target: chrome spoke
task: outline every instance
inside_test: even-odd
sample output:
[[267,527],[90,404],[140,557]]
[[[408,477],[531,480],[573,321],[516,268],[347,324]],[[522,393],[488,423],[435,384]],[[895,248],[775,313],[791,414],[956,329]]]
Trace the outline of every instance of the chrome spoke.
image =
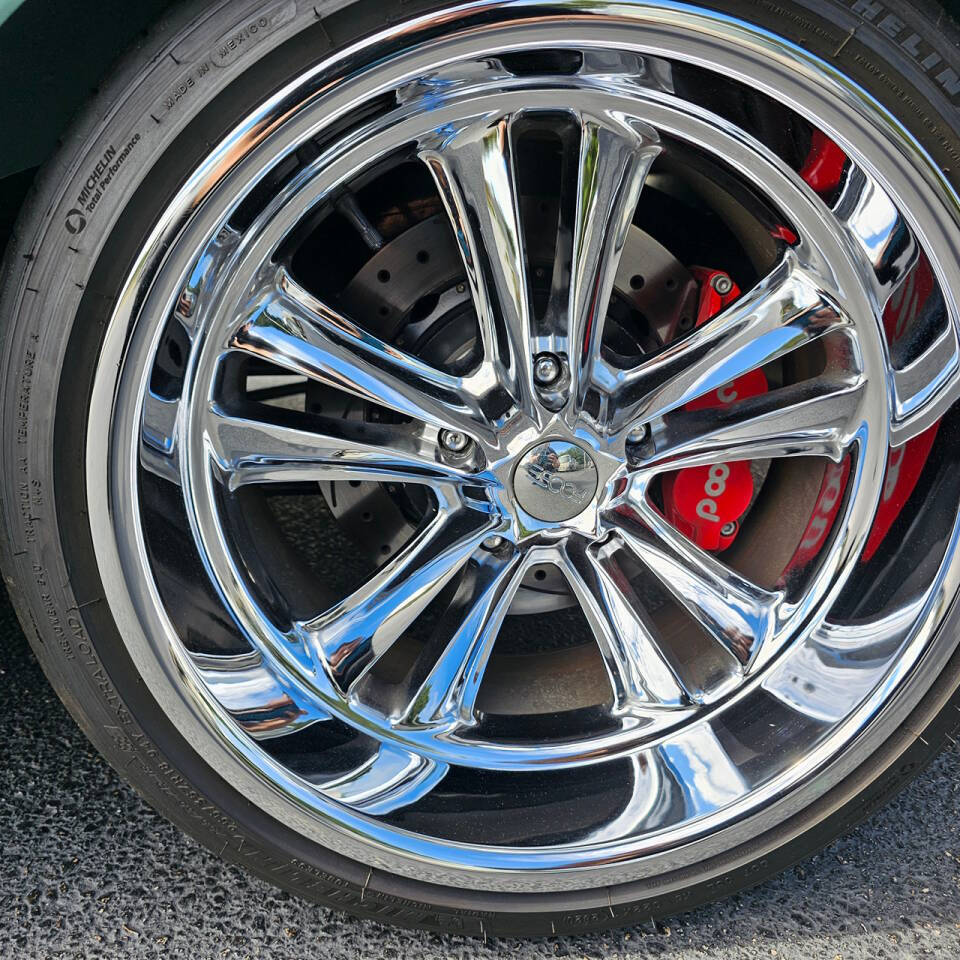
[[793,251],[788,251],[779,264],[764,280],[728,308],[688,336],[669,345],[634,370],[617,375],[610,383],[615,413],[610,429],[615,432],[666,414],[830,332],[849,327],[850,319],[820,288],[818,280],[801,268]]
[[656,747],[656,764],[666,771],[682,771],[685,788],[682,801],[687,816],[694,819],[726,806],[748,789],[749,781],[729,743],[720,737],[710,724],[691,724],[670,741]]
[[[835,207],[837,216],[862,260],[865,274],[879,303],[886,309],[892,298],[900,297],[899,316],[904,317],[910,313],[905,309],[911,296],[917,296],[913,275],[923,252],[920,245],[904,217],[878,183],[860,167],[853,167]],[[908,364],[896,366],[892,372],[895,398],[895,421],[893,425],[898,445],[926,429],[944,414],[952,399],[943,395],[943,387],[955,378],[960,365],[960,332],[945,314],[941,330],[936,322],[936,311],[929,311],[928,317],[914,317],[914,327],[926,325],[928,330],[911,329],[909,339],[928,338],[926,348]],[[907,332],[901,330],[895,341]]]
[[620,566],[616,554],[620,546],[614,542],[593,551],[570,544],[564,552],[563,569],[599,644],[614,693],[614,711],[621,714],[640,713],[651,705],[673,707],[689,705],[696,694],[686,688],[678,674],[677,665],[671,663],[669,651],[661,648],[657,641],[657,630]]
[[375,754],[366,762],[347,774],[318,784],[330,798],[371,816],[383,815],[414,803],[430,792],[446,774],[449,766],[387,744],[381,744]]
[[885,301],[899,281],[915,263],[920,251],[920,247],[904,219],[890,198],[876,181],[861,168],[854,167],[849,173],[835,207],[835,214],[867,269],[863,272],[881,302]]
[[330,719],[330,713],[311,699],[287,678],[279,666],[259,651],[246,654],[222,656],[194,654],[190,657],[200,677],[214,696],[246,733],[259,741],[297,732],[314,723]]
[[348,691],[392,645],[462,569],[490,530],[489,519],[469,510],[448,510],[442,508],[398,555],[382,567],[364,586],[316,618],[298,625],[297,632],[340,689]]
[[179,462],[177,419],[180,404],[176,401],[164,398],[148,391],[144,399],[141,427],[142,439],[140,453],[141,463],[145,469],[179,484]]
[[460,727],[473,725],[476,721],[474,705],[488,659],[498,632],[516,593],[524,570],[522,555],[511,548],[494,553],[484,551],[471,560],[456,594],[434,630],[426,658],[437,657],[425,678],[419,683],[401,724],[414,727]]
[[494,431],[478,400],[462,378],[447,374],[377,338],[315,298],[295,282],[283,269],[274,283],[253,303],[248,316],[230,338],[230,347],[239,350],[436,427],[461,430],[470,436],[495,444]]
[[583,61],[579,71],[582,76],[617,80],[617,84],[627,87],[635,87],[640,91],[647,89],[658,90],[667,93],[674,93],[673,68],[669,60],[657,57],[614,50],[591,50],[583,53]]
[[705,630],[746,668],[756,660],[762,647],[773,639],[778,627],[778,614],[783,598],[782,594],[765,590],[751,583],[711,555],[695,546],[677,531],[649,504],[641,504],[635,511],[624,508],[610,516],[621,541],[660,581]]
[[249,416],[231,415],[215,404],[210,413],[208,434],[212,454],[230,490],[249,484],[284,482],[314,482],[357,479],[368,481],[401,482],[459,487],[466,483],[478,487],[488,486],[490,480],[443,461],[439,443],[402,425],[387,425],[369,422],[315,417],[299,425],[269,422]]
[[726,407],[695,410],[679,410],[667,415],[637,452],[638,477],[646,480],[652,473],[727,460],[800,456],[825,456],[837,462],[847,453],[862,430],[862,409],[865,393],[861,378],[836,378],[825,375],[817,379],[772,390],[767,393],[737,401]]
[[555,351],[568,356],[570,384],[565,416],[572,425],[580,415],[599,349],[614,282],[627,234],[647,174],[660,149],[656,132],[638,121],[610,116],[599,118],[582,115],[580,119],[579,151],[576,166],[575,210],[572,234],[572,262],[568,295],[561,317],[555,321],[560,333]]
[[460,250],[477,315],[484,356],[522,411],[534,417],[538,416],[533,397],[530,301],[525,269],[510,115],[495,114],[470,119],[452,133],[445,130],[442,139],[427,138],[420,144],[420,157],[432,174],[445,207]]

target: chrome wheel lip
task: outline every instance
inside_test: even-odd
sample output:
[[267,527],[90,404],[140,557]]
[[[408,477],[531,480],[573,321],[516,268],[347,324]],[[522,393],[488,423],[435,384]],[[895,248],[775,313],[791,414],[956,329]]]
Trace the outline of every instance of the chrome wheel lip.
[[[566,890],[648,876],[665,860],[668,870],[703,858],[707,850],[732,842],[731,836],[749,837],[803,807],[800,787],[773,806],[722,831],[696,843],[711,828],[706,817],[685,837],[683,850],[655,854],[662,839],[651,836],[644,859],[613,868],[599,864],[596,850],[580,850],[577,856],[552,856],[562,863],[552,863],[535,851],[500,850],[482,867],[452,845],[403,834],[339,808],[324,811],[325,820],[318,818],[310,794],[279,769],[268,771],[288,788],[287,802],[280,805],[296,829],[374,867],[431,881],[492,890]],[[210,746],[210,728],[232,749],[208,755],[212,765],[232,783],[242,782],[252,800],[277,810],[276,795],[263,781],[266,763],[258,773],[250,770],[250,746],[204,693],[162,613],[156,590],[150,583],[138,585],[140,597],[129,596],[121,553],[131,547],[117,542],[114,517],[122,517],[138,530],[123,484],[134,480],[135,460],[131,457],[121,483],[109,473],[110,446],[99,424],[91,424],[87,466],[90,489],[106,489],[111,493],[108,505],[91,498],[91,526],[101,568],[109,575],[104,578],[110,606],[142,674],[195,747]],[[856,733],[861,752],[882,739],[878,724],[864,721],[882,708],[887,731],[909,708],[909,689],[924,688],[954,647],[947,638],[932,650],[924,649],[957,587],[956,562],[944,565],[918,613],[919,626],[909,653],[842,729]],[[619,21],[639,18],[659,29],[648,52],[684,59],[666,40],[674,28],[683,44],[686,31],[713,33],[727,42],[743,42],[755,53],[764,48],[780,59],[829,79],[831,71],[797,50],[725,17],[697,13],[688,7],[672,6],[669,11],[684,21],[672,26],[654,7],[638,4],[608,8]],[[176,212],[169,211],[142,256],[111,321],[100,369],[111,370],[110,359],[117,360],[136,292],[154,266],[153,253],[176,220]],[[832,780],[858,762],[849,751],[837,758],[825,750],[790,772],[804,778],[830,763]],[[126,446],[130,444],[139,424],[139,414],[127,408],[114,410],[114,424]],[[100,409],[113,409],[113,384],[99,377],[93,395]],[[198,174],[177,198],[184,206],[195,201],[202,179]],[[818,117],[819,124],[859,158],[859,151],[847,143],[842,131]],[[768,784],[766,802],[785,794],[788,777]],[[155,637],[167,638],[159,648],[143,635],[142,623],[150,624]],[[498,8],[500,4],[478,4],[458,8],[461,13]],[[925,415],[932,420],[947,407],[944,398]],[[431,23],[428,17],[401,28],[408,33]],[[888,694],[905,680],[903,694],[892,702]],[[958,534],[955,526],[947,555],[952,561]],[[911,675],[911,667],[923,653],[922,669]],[[808,780],[800,784],[808,795],[813,784]],[[359,831],[367,839],[358,842],[350,831]],[[245,130],[257,129],[261,121],[252,121]],[[144,550],[140,532],[135,548]],[[949,191],[950,200],[956,213],[956,197]],[[344,57],[362,52],[356,47]],[[370,48],[383,38],[372,38]],[[935,255],[938,248],[925,245]]]

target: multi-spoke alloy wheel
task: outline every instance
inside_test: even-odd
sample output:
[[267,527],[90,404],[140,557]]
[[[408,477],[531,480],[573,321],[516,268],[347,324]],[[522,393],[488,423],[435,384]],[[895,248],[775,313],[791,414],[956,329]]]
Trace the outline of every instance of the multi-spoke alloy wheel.
[[[177,97],[150,115],[150,163],[122,168],[131,201],[100,220],[58,385],[54,469],[60,483],[83,474],[78,494],[57,493],[66,567],[86,584],[60,622],[103,672],[100,689],[113,749],[151,757],[140,779],[158,796],[170,787],[156,764],[179,767],[191,807],[223,811],[221,847],[242,858],[248,831],[254,866],[322,899],[431,927],[547,931],[656,915],[742,885],[824,841],[914,768],[923,726],[940,723],[956,683],[949,610],[957,588],[959,331],[958,198],[942,167],[958,145],[949,110],[920,123],[868,70],[890,41],[866,19],[855,38],[842,4],[819,4],[824,48],[862,57],[835,61],[756,4],[560,3],[432,4],[385,28],[371,3],[301,15],[290,5],[254,4],[257,65],[232,68],[181,116]],[[936,112],[949,82],[905,65],[905,78]],[[213,28],[188,16],[160,44]],[[932,34],[923,14],[905,9],[906,22]]]

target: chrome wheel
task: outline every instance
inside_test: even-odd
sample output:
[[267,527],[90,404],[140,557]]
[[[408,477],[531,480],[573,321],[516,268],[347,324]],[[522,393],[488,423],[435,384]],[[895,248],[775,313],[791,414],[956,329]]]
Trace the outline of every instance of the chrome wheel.
[[[464,7],[455,27],[430,16],[370,39],[284,89],[212,152],[164,214],[117,304],[96,379],[87,486],[109,492],[90,519],[112,609],[152,694],[217,772],[287,824],[365,863],[407,875],[486,890],[575,890],[667,871],[728,848],[802,807],[892,728],[953,647],[935,633],[955,585],[956,494],[939,514],[903,513],[916,544],[915,571],[878,599],[868,584],[899,570],[884,509],[906,456],[926,464],[954,397],[959,360],[955,196],[913,140],[868,97],[798,50],[730,19],[690,7],[485,4]],[[802,169],[795,143],[767,143],[745,116],[727,115],[724,93],[749,90],[757,109],[777,112],[792,136],[841,161],[832,180]],[[890,314],[910,279],[914,310]],[[735,475],[743,502],[724,514]],[[685,510],[681,485],[699,484]]]

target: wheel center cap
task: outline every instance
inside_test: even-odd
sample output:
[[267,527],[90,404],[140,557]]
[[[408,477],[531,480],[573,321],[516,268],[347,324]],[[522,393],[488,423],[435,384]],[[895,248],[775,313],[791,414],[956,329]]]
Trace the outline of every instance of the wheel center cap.
[[519,459],[513,475],[514,495],[520,506],[533,517],[546,522],[568,520],[579,514],[590,505],[598,486],[598,471],[592,456],[579,445],[561,440],[541,442],[525,452]]

